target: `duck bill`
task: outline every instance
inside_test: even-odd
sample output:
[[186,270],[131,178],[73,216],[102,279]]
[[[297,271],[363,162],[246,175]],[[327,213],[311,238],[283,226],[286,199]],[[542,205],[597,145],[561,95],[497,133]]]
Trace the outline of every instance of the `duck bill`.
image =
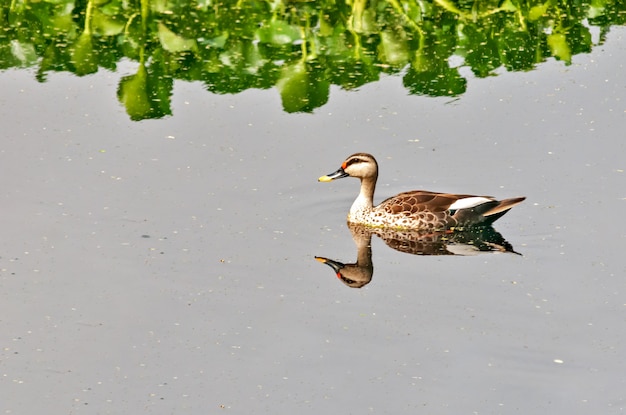
[[336,171],[328,175],[323,176],[318,179],[319,182],[328,182],[337,179],[347,177],[349,176],[349,174],[345,172],[343,168],[341,168]]
[[341,269],[345,268],[345,264],[338,261],[335,261],[327,258],[321,257],[317,257],[316,255],[315,259],[320,262],[329,266],[337,273],[339,274]]
[[335,261],[327,258],[321,257],[317,257],[316,255],[315,259],[320,262],[329,266],[333,269],[336,274],[337,278],[341,279],[343,282],[344,278],[341,271],[345,266],[345,264],[338,261]]

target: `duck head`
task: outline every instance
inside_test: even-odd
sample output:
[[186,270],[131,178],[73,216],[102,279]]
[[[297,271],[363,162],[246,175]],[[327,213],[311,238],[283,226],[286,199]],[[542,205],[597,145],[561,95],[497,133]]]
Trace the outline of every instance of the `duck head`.
[[369,179],[376,179],[378,174],[378,166],[376,160],[372,155],[365,153],[357,153],[348,157],[342,164],[338,170],[330,174],[323,176],[318,179],[319,182],[327,182],[346,177],[354,177],[362,179],[368,178]]

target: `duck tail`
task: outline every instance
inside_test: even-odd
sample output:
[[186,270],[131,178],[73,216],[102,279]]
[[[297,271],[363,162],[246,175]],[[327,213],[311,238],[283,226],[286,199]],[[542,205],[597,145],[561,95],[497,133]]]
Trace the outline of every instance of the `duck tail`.
[[527,197],[519,197],[515,198],[512,198],[499,201],[499,203],[488,211],[483,214],[488,224],[492,223],[508,212],[510,209],[524,201]]

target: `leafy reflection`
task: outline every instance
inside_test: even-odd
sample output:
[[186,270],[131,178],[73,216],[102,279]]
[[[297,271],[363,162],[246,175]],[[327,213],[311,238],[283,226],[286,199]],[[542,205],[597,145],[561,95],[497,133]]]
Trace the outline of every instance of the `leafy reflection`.
[[0,4],[0,69],[38,66],[37,79],[43,83],[49,71],[64,71],[83,76],[94,73],[101,68],[112,70],[124,59],[138,62],[137,72],[121,79],[117,96],[133,120],[162,117],[171,114],[170,101],[174,80],[202,81],[208,91],[219,94],[236,93],[252,88],[278,88],[286,112],[310,112],[328,102],[331,84],[349,91],[379,79],[382,74],[402,74],[403,85],[412,94],[432,96],[457,96],[466,92],[467,80],[458,69],[465,65],[478,77],[491,76],[500,66],[510,71],[527,71],[551,56],[570,64],[574,55],[590,51],[593,45],[590,27],[598,27],[600,45],[612,25],[624,25],[626,5],[618,0],[565,1],[509,0],[463,1],[441,0],[323,0],[319,1],[257,0],[239,1],[187,0],[11,0]]
[[351,288],[360,288],[370,283],[373,275],[373,270],[371,241],[372,235],[377,235],[390,247],[401,252],[417,255],[458,255],[465,256],[488,252],[506,252],[519,255],[500,233],[490,226],[466,228],[462,230],[448,230],[431,232],[415,231],[398,231],[390,229],[373,228],[351,223],[347,223],[357,250],[357,262],[347,264],[324,257],[315,257],[315,259],[331,267],[340,281]]

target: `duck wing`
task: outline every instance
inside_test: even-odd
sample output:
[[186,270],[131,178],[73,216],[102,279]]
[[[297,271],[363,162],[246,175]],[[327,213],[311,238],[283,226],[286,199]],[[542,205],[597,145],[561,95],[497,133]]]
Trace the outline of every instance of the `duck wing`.
[[481,225],[491,224],[514,206],[522,202],[525,198],[513,198],[500,201],[490,196],[478,196],[472,195],[443,193],[419,190],[415,190],[398,194],[383,201],[377,208],[383,210],[388,214],[408,217],[432,224],[436,227],[442,226],[447,227]]
[[457,202],[462,199],[476,197],[471,195],[461,195],[435,192],[418,190],[400,193],[385,200],[377,207],[383,208],[387,212],[393,214],[409,214],[427,211],[434,213],[447,211]]

